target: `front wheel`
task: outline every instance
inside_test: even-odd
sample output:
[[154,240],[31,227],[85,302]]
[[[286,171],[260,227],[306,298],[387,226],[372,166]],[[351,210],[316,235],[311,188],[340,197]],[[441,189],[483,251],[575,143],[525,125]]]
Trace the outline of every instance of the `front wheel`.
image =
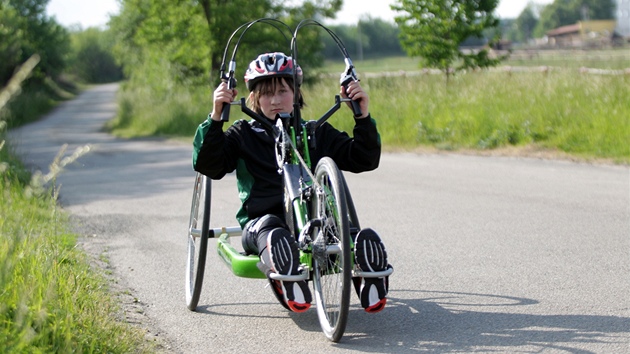
[[341,173],[332,159],[325,157],[320,160],[315,171],[315,185],[316,194],[313,201],[311,218],[316,218],[322,221],[313,242],[313,284],[318,315],[321,327],[324,333],[329,340],[336,342],[340,340],[345,330],[349,309],[351,282],[351,267],[350,232],[346,199],[346,194]]
[[207,253],[210,219],[211,193],[211,180],[198,172],[195,179],[188,232],[188,249],[185,290],[186,292],[186,301],[188,309],[192,311],[196,309],[199,299],[202,287]]

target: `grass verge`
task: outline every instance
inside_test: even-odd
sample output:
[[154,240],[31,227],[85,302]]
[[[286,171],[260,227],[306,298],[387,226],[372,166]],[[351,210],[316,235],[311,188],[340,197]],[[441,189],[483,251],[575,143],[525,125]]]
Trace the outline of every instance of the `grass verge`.
[[[370,94],[371,110],[378,123],[384,145],[413,149],[419,146],[431,146],[445,150],[473,149],[482,151],[510,147],[537,146],[544,149],[561,151],[585,159],[609,159],[618,163],[630,163],[630,107],[626,98],[630,93],[630,75],[588,75],[569,70],[553,70],[548,72],[510,73],[504,72],[482,72],[457,75],[447,85],[441,75],[368,79],[362,81]],[[336,91],[322,86],[309,91],[311,101],[320,101]],[[351,129],[352,122],[337,115],[333,123],[341,129]]]
[[[602,160],[630,164],[630,105],[627,100],[630,94],[630,75],[600,75],[581,73],[579,69],[554,67],[543,70],[521,71],[494,70],[456,74],[447,84],[443,75],[415,73],[386,77],[363,76],[362,83],[369,93],[371,114],[377,119],[383,143],[386,149],[405,149],[412,150],[430,147],[442,150],[474,150],[483,152],[508,148],[512,149],[557,151],[581,160]],[[126,137],[156,135],[191,138],[197,125],[204,120],[210,110],[212,95],[210,88],[172,87],[166,92],[151,88],[125,85],[121,91],[119,116],[111,125],[113,133]],[[330,108],[339,89],[336,78],[326,78],[318,83],[303,87],[307,105],[302,116],[309,119],[318,117]],[[347,111],[333,116],[330,121],[341,130],[351,131],[353,123]],[[233,108],[231,120],[243,118],[243,114]],[[241,87],[239,98],[247,90]],[[395,61],[389,58],[388,67]]]
[[10,353],[108,353],[153,352],[151,346],[145,339],[142,331],[127,324],[118,316],[121,312],[117,306],[115,296],[108,291],[108,282],[103,273],[91,267],[89,257],[77,247],[77,236],[69,231],[67,217],[57,205],[53,190],[46,190],[43,183],[54,177],[69,160],[53,161],[52,172],[44,176],[38,173],[31,175],[5,145],[5,130],[7,126],[18,126],[50,110],[66,92],[51,81],[42,86],[34,86],[24,89],[22,84],[39,60],[39,56],[32,56],[18,71],[0,93],[0,351]]
[[0,153],[3,168],[0,177],[0,275],[0,346],[5,352],[108,353],[151,352],[142,331],[132,327],[119,318],[120,311],[115,296],[108,291],[108,282],[104,274],[90,266],[90,261],[87,255],[76,247],[76,236],[68,230],[67,216],[60,209],[50,191],[40,191],[26,182],[29,175],[9,153],[5,147]]

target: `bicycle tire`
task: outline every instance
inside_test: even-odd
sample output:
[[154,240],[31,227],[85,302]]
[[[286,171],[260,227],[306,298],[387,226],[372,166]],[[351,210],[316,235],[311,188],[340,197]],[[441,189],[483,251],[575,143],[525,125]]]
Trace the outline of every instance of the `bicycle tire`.
[[192,311],[196,310],[202,289],[208,244],[208,238],[210,219],[211,195],[211,180],[198,172],[195,179],[188,232],[188,247],[186,281],[185,287],[187,308]]
[[[315,178],[317,182],[323,189],[323,193],[318,192],[313,199],[312,212],[312,218],[320,218],[323,222],[313,245],[313,287],[315,291],[315,298],[320,325],[327,338],[333,342],[338,342],[344,334],[348,316],[350,299],[351,279],[351,267],[350,232],[346,199],[346,194],[341,173],[332,159],[325,157],[320,160],[315,171]],[[325,253],[322,253],[321,242],[319,238],[325,242]]]
[[[343,187],[345,191],[346,201],[350,223],[351,233],[352,231],[353,227],[357,233],[361,229],[359,220],[353,200],[344,175],[341,172]],[[357,235],[352,234],[353,238]]]

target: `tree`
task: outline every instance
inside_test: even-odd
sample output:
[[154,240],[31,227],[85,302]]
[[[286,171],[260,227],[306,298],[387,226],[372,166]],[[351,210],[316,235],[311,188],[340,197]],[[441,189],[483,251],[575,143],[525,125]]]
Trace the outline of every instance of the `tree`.
[[532,3],[529,3],[518,16],[515,21],[515,25],[518,32],[518,40],[523,42],[527,42],[528,40],[533,38],[533,32],[538,22],[538,19],[535,14]]
[[[368,16],[360,19],[357,25],[340,25],[328,26],[342,41],[351,55],[353,59],[360,59],[359,53],[362,53],[364,57],[369,58],[398,55],[404,54],[398,38],[400,31],[397,25],[377,18],[372,18]],[[333,39],[328,36],[323,36],[323,42],[324,46],[323,51],[323,55],[328,59],[341,59],[342,56]],[[358,45],[362,46],[361,50]]]
[[23,20],[14,8],[10,6],[7,1],[0,1],[0,34],[0,87],[5,85],[13,75],[14,71],[21,63],[22,52],[22,48],[21,44],[24,40],[23,24]]
[[89,83],[101,83],[118,81],[122,79],[122,70],[116,63],[113,57],[112,52],[113,42],[108,30],[106,31],[95,28],[90,28],[71,33],[72,47],[69,69],[82,80]]
[[124,66],[125,74],[133,81],[139,84],[156,85],[159,77],[170,77],[173,82],[207,79],[204,75],[210,66],[208,46],[211,40],[198,4],[194,1],[142,0],[122,0],[120,14],[111,19],[109,24],[116,43],[113,49],[116,60]]
[[[357,35],[357,26],[341,24],[342,25],[333,25],[327,27],[331,30],[339,37],[346,47],[351,55],[357,53],[356,43],[358,42]],[[324,36],[322,39],[324,47],[323,46],[322,52],[325,58],[330,59],[344,59],[333,39],[329,36]]]
[[400,54],[404,53],[401,47],[398,37],[400,33],[400,29],[394,24],[378,19],[372,18],[368,16],[360,19],[358,26],[360,26],[360,33],[363,38],[361,43],[364,47],[363,51],[366,56],[375,56],[387,54]]
[[[294,27],[299,19],[331,17],[340,8],[342,0],[308,0],[295,7],[284,6],[282,0],[262,0],[258,1],[240,0],[122,0],[120,14],[111,20],[110,25],[117,37],[116,57],[124,65],[126,74],[132,79],[141,80],[154,76],[157,71],[165,72],[176,81],[197,84],[207,84],[209,78],[216,80],[224,48],[230,35],[240,25],[249,21],[264,17],[279,18]],[[278,50],[289,51],[291,32],[287,32],[288,39],[283,37],[279,31],[270,26],[259,25],[253,30],[248,31],[239,48],[237,60],[244,72],[245,67],[259,52]],[[312,28],[300,32],[300,65],[306,67],[319,63],[317,56],[321,46],[320,33]]]
[[66,30],[52,19],[47,17],[45,11],[48,0],[0,0],[0,59],[0,83],[5,83],[19,64],[25,61],[34,54],[38,54],[41,60],[32,76],[35,81],[40,80],[47,76],[54,78],[62,72],[66,65],[65,56],[69,48],[69,36]]
[[554,0],[554,2],[544,7],[541,12],[538,24],[534,31],[535,37],[541,37],[545,35],[547,31],[562,26],[574,24],[579,21],[592,20],[601,20],[614,18],[615,4],[615,0]]
[[[392,5],[392,9],[405,13],[395,18],[401,30],[401,43],[403,47],[410,56],[421,57],[424,65],[442,70],[446,75],[448,81],[450,71],[471,68],[483,68],[493,66],[499,63],[500,59],[492,59],[485,48],[475,52],[465,53],[460,50],[460,45],[470,37],[483,38],[484,30],[499,27],[499,20],[493,16],[494,10],[498,4],[498,0],[398,0],[396,4]],[[500,38],[496,37],[490,40],[489,45]]]

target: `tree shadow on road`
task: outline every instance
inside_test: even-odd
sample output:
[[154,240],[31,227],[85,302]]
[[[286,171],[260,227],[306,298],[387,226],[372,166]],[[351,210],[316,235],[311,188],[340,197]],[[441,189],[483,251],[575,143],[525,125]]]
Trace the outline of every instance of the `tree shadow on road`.
[[[537,300],[495,295],[436,291],[397,290],[391,294],[406,297],[390,297],[387,308],[379,314],[367,314],[358,306],[352,306],[344,338],[335,346],[368,352],[408,352],[413,351],[448,352],[498,351],[502,352],[554,350],[575,353],[590,353],[594,351],[582,349],[586,344],[609,345],[619,348],[626,348],[630,343],[630,318],[614,316],[584,315],[543,315],[527,313],[523,307],[538,304]],[[300,314],[290,314],[297,325],[308,331],[320,331],[315,312],[311,311],[309,319]],[[418,298],[410,299],[406,296],[421,293]],[[488,311],[471,311],[475,306]]]

